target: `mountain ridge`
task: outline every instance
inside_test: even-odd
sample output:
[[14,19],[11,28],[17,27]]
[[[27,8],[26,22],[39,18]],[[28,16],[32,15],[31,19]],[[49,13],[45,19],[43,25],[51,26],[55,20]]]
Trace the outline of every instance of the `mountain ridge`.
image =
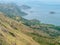
[[16,15],[23,16],[28,14],[22,11],[21,10],[20,8],[17,4],[13,3],[4,4],[6,3],[0,3],[0,12],[2,12],[6,14],[7,15]]

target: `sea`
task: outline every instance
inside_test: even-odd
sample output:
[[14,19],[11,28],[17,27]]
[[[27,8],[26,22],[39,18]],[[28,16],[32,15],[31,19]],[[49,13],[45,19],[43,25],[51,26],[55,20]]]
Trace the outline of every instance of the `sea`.
[[33,19],[37,19],[38,20],[42,23],[48,24],[52,24],[55,25],[60,26],[60,5],[58,4],[48,4],[37,1],[32,1],[24,3],[32,8],[31,9],[25,10],[24,11],[29,14],[25,16],[24,17],[24,18],[29,20]]

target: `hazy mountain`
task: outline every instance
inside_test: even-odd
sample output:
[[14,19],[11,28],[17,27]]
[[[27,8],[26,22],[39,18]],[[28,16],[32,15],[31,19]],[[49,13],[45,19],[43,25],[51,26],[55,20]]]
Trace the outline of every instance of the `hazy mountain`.
[[31,7],[26,5],[21,5],[20,8],[26,10],[27,9],[31,9]]
[[0,3],[0,11],[8,15],[16,15],[23,16],[28,14],[22,11],[21,10],[19,6],[14,3]]

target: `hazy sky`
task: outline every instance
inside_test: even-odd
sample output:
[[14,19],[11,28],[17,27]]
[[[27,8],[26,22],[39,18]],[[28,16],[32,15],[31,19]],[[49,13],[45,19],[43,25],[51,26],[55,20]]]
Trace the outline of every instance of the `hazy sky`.
[[60,4],[60,0],[0,0],[1,3],[1,1],[8,2],[21,2],[19,3],[24,2],[35,1],[39,1],[44,3],[55,4]]
[[60,3],[60,0],[38,0],[46,3],[58,3],[56,4]]

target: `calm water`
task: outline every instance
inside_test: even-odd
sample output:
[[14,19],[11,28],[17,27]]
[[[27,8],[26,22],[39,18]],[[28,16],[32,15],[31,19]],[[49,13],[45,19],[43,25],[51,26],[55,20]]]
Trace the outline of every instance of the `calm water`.
[[[57,25],[60,25],[60,5],[54,4],[55,5],[50,4],[46,4],[39,2],[35,2],[31,1],[33,2],[27,2],[26,4],[32,7],[32,9],[30,10],[26,10],[24,11],[28,13],[28,15],[26,16],[23,17],[30,20],[31,19],[37,19],[44,23]],[[55,14],[50,14],[51,11],[55,12]]]
[[[24,18],[31,20],[30,19],[37,19],[40,20],[42,23],[54,24],[54,25],[59,25],[60,26],[60,3],[57,4],[55,3],[55,4],[52,4],[51,3],[49,4],[49,3],[43,3],[44,1],[43,2],[40,2],[39,0],[25,0],[23,1],[23,0],[17,0],[18,1],[14,0],[14,1],[13,0],[9,0],[9,1],[8,0],[3,2],[11,2],[11,1],[16,2],[18,5],[25,4],[33,8],[31,10],[23,10],[29,14],[27,16],[24,16]],[[55,14],[50,14],[51,11],[55,12]],[[2,1],[2,0],[1,0]],[[46,2],[46,1],[45,1]]]

